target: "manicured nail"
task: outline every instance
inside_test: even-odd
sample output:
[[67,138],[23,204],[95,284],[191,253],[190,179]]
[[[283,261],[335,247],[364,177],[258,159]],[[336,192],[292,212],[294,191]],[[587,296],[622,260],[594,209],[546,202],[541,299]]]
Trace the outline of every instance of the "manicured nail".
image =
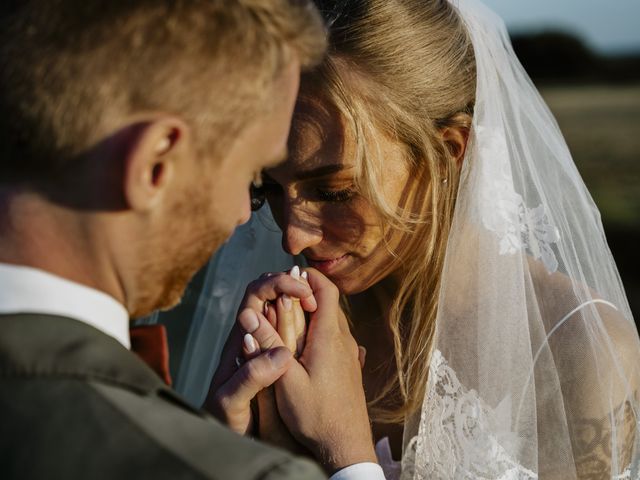
[[257,350],[257,343],[253,337],[252,335],[247,333],[245,335],[243,339],[245,348],[248,353],[251,354],[255,353]]
[[245,313],[242,319],[242,324],[246,332],[251,333],[255,332],[259,327],[260,323],[257,314],[251,309],[247,309],[247,313]]
[[292,354],[288,349],[284,348],[277,348],[269,351],[267,355],[268,355],[272,363],[275,368],[281,368],[289,362],[292,356]]
[[300,270],[299,266],[296,265],[291,269],[290,274],[293,278],[299,278],[300,276]]
[[301,277],[305,280],[308,280],[308,272],[304,271],[301,273]]
[[286,311],[291,311],[292,307],[292,300],[290,296],[286,294],[283,294],[282,297],[282,303],[285,310]]
[[265,316],[268,316],[269,308],[269,302],[265,302],[264,305],[263,312]]

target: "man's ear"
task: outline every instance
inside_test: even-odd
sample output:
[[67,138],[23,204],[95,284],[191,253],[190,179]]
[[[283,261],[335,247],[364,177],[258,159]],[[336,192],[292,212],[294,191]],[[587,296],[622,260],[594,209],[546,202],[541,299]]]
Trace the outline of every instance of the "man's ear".
[[181,120],[175,117],[162,117],[144,122],[128,140],[124,162],[123,183],[122,187],[126,203],[130,209],[142,211],[151,209],[163,196],[166,190],[170,186],[176,175],[177,162],[192,153],[189,143],[190,138],[188,126]]
[[452,126],[446,127],[441,130],[442,137],[449,150],[459,171],[461,169],[464,158],[469,137],[469,129],[465,127]]

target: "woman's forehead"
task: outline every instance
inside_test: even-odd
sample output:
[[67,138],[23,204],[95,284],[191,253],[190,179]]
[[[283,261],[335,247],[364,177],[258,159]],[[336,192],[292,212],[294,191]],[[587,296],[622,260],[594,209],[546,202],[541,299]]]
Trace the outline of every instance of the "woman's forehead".
[[318,104],[305,103],[300,102],[293,120],[288,146],[289,150],[289,158],[291,162],[313,168],[326,163],[341,163],[353,142],[346,133],[343,123],[340,116],[335,109],[318,108]]

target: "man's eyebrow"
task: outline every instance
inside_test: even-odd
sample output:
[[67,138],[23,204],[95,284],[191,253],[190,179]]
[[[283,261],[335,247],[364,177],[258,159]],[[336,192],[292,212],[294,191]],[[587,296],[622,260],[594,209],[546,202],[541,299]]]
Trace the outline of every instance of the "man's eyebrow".
[[295,179],[300,180],[306,180],[311,178],[320,177],[328,175],[352,168],[354,167],[343,164],[333,164],[329,165],[325,165],[306,171],[298,172],[294,175]]

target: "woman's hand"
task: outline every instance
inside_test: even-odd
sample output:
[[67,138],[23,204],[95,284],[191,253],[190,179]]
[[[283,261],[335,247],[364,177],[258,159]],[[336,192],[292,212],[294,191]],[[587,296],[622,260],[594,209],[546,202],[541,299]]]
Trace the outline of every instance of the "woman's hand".
[[[284,344],[296,357],[300,355],[304,347],[306,332],[306,324],[305,313],[299,299],[283,294],[274,303],[266,303],[264,313],[266,318],[278,333]],[[258,420],[258,435],[261,440],[285,449],[293,453],[311,455],[308,451],[298,442],[293,437],[282,420],[278,411],[274,387],[272,386],[261,391],[257,396]],[[299,269],[296,265],[289,273],[290,277],[307,283],[306,274],[301,274]],[[252,336],[251,347],[256,347],[254,351],[259,351],[259,347]],[[250,359],[255,354],[248,351],[245,344],[245,356]]]
[[[311,316],[309,332],[303,352],[298,361],[292,361],[287,371],[275,385],[277,402],[282,419],[295,438],[309,449],[328,472],[332,473],[346,466],[362,462],[376,462],[372,436],[362,382],[361,369],[364,352],[359,348],[350,333],[348,323],[339,305],[339,293],[336,287],[319,272],[309,269],[309,281],[319,308]],[[240,318],[243,327],[258,343],[262,348],[271,344],[273,337],[280,337],[271,323],[264,318],[257,326],[246,323]]]
[[254,419],[250,407],[251,402],[259,392],[273,384],[289,368],[291,357],[291,348],[286,349],[277,332],[272,329],[273,335],[269,338],[262,338],[261,348],[252,355],[246,363],[239,365],[238,360],[252,340],[242,331],[249,332],[258,328],[260,321],[268,322],[264,316],[265,306],[278,300],[283,295],[299,299],[299,305],[307,311],[314,311],[317,307],[313,293],[307,282],[283,273],[278,274],[266,274],[248,286],[237,317],[238,323],[233,329],[225,345],[218,368],[213,378],[204,408],[239,434],[247,434],[255,429]]
[[[274,302],[265,304],[264,313],[267,319],[276,330],[280,336],[285,346],[297,357],[302,354],[304,347],[306,336],[307,321],[305,317],[305,312],[302,304],[302,300],[285,293]],[[301,273],[299,267],[295,265],[288,275],[292,278],[302,282],[308,286],[307,275],[305,271]],[[304,304],[309,308],[309,312],[315,311],[316,305],[314,296],[313,303],[307,299]]]
[[[269,341],[270,347],[255,354],[250,360],[240,365],[237,360],[242,357],[242,344],[248,342],[251,337],[243,334],[242,329],[235,325],[228,339],[222,354],[219,366],[213,378],[207,398],[202,407],[225,424],[232,430],[242,435],[251,433],[255,428],[256,424],[250,408],[251,403],[258,393],[271,385],[282,376],[291,365],[293,357],[289,349],[286,349],[276,332]],[[264,323],[269,323],[264,319]]]

